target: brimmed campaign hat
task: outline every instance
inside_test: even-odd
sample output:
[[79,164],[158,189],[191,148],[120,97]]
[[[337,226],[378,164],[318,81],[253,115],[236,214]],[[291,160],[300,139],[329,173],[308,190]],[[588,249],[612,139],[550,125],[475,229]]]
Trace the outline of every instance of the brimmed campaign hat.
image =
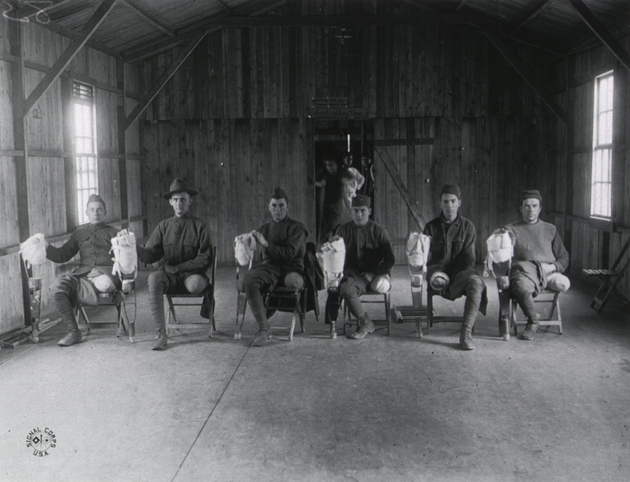
[[188,186],[188,183],[178,178],[176,178],[172,183],[169,188],[169,192],[163,194],[162,197],[165,199],[170,199],[173,194],[184,192],[187,192],[191,197],[199,194],[199,191],[193,189]]

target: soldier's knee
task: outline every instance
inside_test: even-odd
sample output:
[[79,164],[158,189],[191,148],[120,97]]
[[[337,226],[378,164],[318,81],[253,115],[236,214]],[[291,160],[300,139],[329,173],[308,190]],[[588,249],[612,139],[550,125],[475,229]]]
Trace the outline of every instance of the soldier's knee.
[[301,289],[304,285],[304,278],[298,273],[293,272],[287,274],[284,278],[283,282],[284,282],[285,287],[293,289]]
[[190,293],[194,294],[198,294],[203,293],[209,284],[208,280],[202,275],[195,274],[190,276],[185,279],[184,284],[186,288]]
[[109,276],[102,274],[92,279],[92,283],[97,290],[102,293],[109,293],[115,290],[115,284]]

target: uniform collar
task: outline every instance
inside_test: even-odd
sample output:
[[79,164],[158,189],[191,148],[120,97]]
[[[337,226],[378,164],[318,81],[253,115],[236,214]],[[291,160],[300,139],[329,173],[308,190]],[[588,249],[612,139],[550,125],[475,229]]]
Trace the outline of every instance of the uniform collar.
[[442,224],[446,226],[452,226],[457,225],[461,223],[461,217],[458,213],[454,221],[450,223],[447,222],[443,215],[443,213],[440,214],[440,218],[441,224]]

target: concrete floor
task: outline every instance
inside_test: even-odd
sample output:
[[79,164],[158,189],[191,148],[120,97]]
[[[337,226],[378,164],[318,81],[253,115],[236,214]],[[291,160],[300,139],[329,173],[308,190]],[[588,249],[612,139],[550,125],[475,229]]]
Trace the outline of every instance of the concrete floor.
[[[83,344],[63,349],[55,344],[61,336],[58,328],[45,332],[39,345],[28,343],[0,352],[0,431],[0,480],[20,481],[476,481],[630,481],[630,314],[616,299],[601,317],[588,307],[594,288],[576,283],[563,299],[564,335],[542,331],[533,342],[498,338],[496,292],[493,279],[487,279],[491,301],[488,315],[477,318],[474,352],[457,350],[457,325],[437,324],[424,339],[416,339],[414,323],[396,324],[388,338],[381,329],[364,340],[328,339],[325,326],[309,314],[306,334],[297,334],[292,343],[274,339],[264,348],[248,347],[256,326],[248,313],[242,340],[234,340],[235,293],[233,268],[218,269],[217,318],[219,333],[210,341],[205,330],[171,337],[168,351],[151,352],[152,329],[146,302],[146,271],[139,281],[136,344],[115,337],[113,330],[92,333]],[[57,444],[40,458],[25,446],[28,433],[37,428],[53,430]],[[405,267],[395,267],[393,301],[410,305],[409,283]],[[461,310],[463,303],[438,302],[439,311]],[[290,314],[276,314],[278,323],[289,323]],[[197,311],[184,311],[184,318],[197,318]]]

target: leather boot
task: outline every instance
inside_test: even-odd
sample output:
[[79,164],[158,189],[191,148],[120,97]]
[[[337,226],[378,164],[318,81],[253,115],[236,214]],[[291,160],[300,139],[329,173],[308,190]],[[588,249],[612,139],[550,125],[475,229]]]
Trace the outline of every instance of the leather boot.
[[530,341],[534,339],[537,331],[540,326],[537,319],[533,320],[529,319],[525,329],[519,338],[523,340]]
[[466,325],[462,325],[460,332],[459,342],[462,350],[474,350],[473,340],[472,335],[472,327],[467,327]]
[[58,346],[64,347],[71,346],[78,343],[82,341],[83,339],[81,332],[76,321],[73,316],[72,320],[66,320],[66,325],[68,329],[68,334],[58,342]]
[[259,331],[255,335],[252,342],[252,346],[259,347],[265,345],[267,341],[271,338],[271,329],[269,325],[266,325],[259,328]]
[[360,339],[364,338],[367,334],[371,333],[376,329],[373,323],[370,319],[366,312],[363,317],[358,320],[358,327],[356,331],[347,336],[348,338],[355,339]]
[[156,338],[152,345],[152,350],[161,350],[165,348],[167,344],[167,335],[166,330],[162,329],[158,329],[156,334]]

